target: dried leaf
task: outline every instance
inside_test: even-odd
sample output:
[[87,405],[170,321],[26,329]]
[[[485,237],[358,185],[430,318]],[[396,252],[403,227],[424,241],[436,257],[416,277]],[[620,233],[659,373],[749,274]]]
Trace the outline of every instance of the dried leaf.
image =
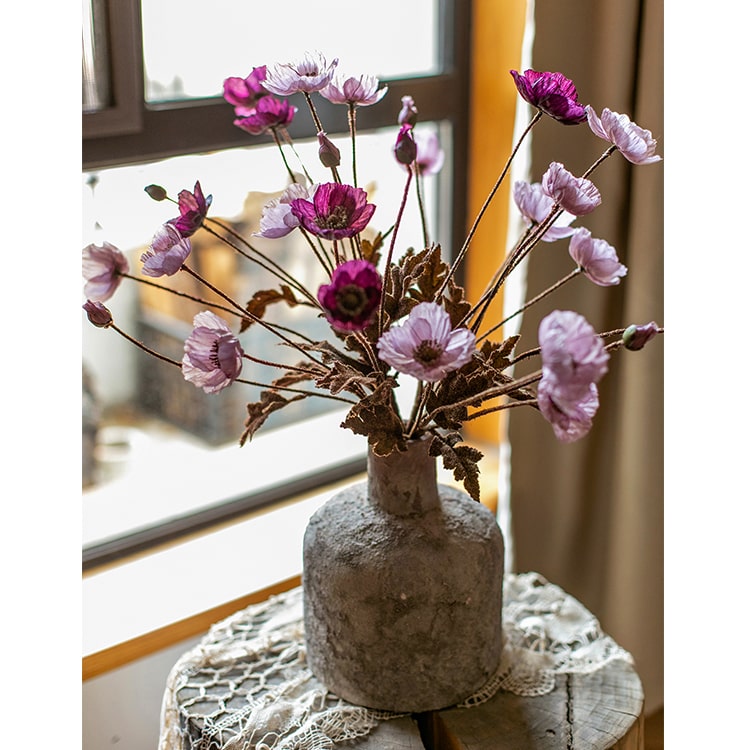
[[483,456],[482,452],[466,444],[456,445],[462,438],[456,431],[443,436],[435,434],[429,448],[429,456],[442,456],[444,469],[453,471],[453,475],[456,481],[462,481],[466,491],[475,501],[480,502],[479,468],[478,463]]
[[443,294],[442,302],[443,306],[450,316],[451,326],[454,328],[459,326],[470,311],[472,306],[465,298],[465,291],[463,287],[456,285],[451,278],[448,283],[448,295]]
[[287,398],[274,391],[265,391],[261,393],[260,401],[247,404],[248,416],[245,422],[245,429],[240,438],[239,444],[242,446],[247,442],[251,441],[254,435],[272,413],[295,401],[305,398],[306,396],[302,394]]
[[[279,290],[274,289],[257,291],[246,305],[246,309],[254,318],[263,319],[268,306],[282,301],[286,302],[289,307],[293,307],[300,304],[289,286],[282,284]],[[240,332],[245,331],[254,321],[248,318],[243,318],[241,325]]]
[[367,394],[366,387],[374,387],[377,383],[376,378],[364,375],[359,369],[349,366],[343,362],[335,361],[322,377],[315,382],[318,387],[327,389],[334,395],[342,391],[347,391],[354,394],[360,398],[365,398]]
[[361,242],[362,258],[376,266],[377,266],[380,260],[380,250],[383,244],[383,237],[382,233],[378,233],[373,242],[366,239],[362,239]]
[[368,439],[368,443],[376,455],[385,456],[396,450],[402,451],[406,449],[406,443],[403,433],[403,425],[393,406],[393,395],[392,390],[396,384],[392,378],[388,378],[383,382],[370,394],[364,398],[350,410],[341,426],[350,429],[356,434],[365,435]]

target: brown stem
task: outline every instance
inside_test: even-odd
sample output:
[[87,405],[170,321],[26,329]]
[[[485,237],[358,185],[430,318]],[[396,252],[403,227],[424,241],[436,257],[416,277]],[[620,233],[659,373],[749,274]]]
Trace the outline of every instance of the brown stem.
[[552,293],[568,281],[576,277],[582,271],[582,267],[578,267],[564,277],[560,279],[555,283],[532,299],[528,301],[517,310],[486,331],[486,332],[477,338],[477,343],[485,338],[530,307],[534,304],[540,301]]
[[519,138],[507,160],[505,165],[495,184],[491,190],[477,216],[456,258],[453,262],[442,284],[435,297],[435,301],[439,299],[448,283],[455,273],[458,267],[463,260],[467,252],[471,241],[484,215],[505,177],[515,156],[523,141],[535,124],[539,121],[542,116],[542,112],[538,110]]
[[219,296],[241,311],[246,316],[268,330],[290,346],[297,350],[316,364],[321,365],[312,355],[293,341],[282,334],[277,327],[268,323],[261,318],[251,313],[243,308],[214,285],[183,263],[180,270],[184,270],[210,289]]
[[394,227],[384,269],[383,290],[381,297],[378,316],[379,326],[379,332],[382,334],[384,310],[386,291],[390,274],[390,268],[395,245],[396,236],[403,216],[412,176],[412,170],[409,166],[408,171],[407,180],[404,189],[401,202]]

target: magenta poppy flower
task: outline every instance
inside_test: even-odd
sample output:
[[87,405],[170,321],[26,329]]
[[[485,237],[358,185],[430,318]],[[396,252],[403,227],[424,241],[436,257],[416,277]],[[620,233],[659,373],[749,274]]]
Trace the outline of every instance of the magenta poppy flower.
[[234,106],[236,115],[241,116],[249,114],[255,107],[258,101],[269,93],[262,84],[266,76],[266,66],[260,66],[254,68],[246,78],[230,77],[223,81],[223,95],[225,100]]
[[156,232],[148,250],[143,253],[140,259],[143,263],[142,274],[153,277],[170,276],[178,272],[191,251],[191,242],[189,238],[182,236],[172,223],[166,223]]
[[98,301],[87,300],[82,307],[86,311],[88,319],[95,327],[105,328],[109,326],[113,323],[113,319],[111,313],[108,308]]
[[[533,226],[541,223],[549,216],[555,201],[549,196],[545,194],[540,183],[529,183],[522,181],[516,181],[513,187],[513,195],[514,201],[522,216],[527,226]],[[576,230],[568,225],[577,217],[564,210],[541,238],[542,241],[549,242],[571,236]]]
[[301,225],[299,220],[292,212],[290,203],[296,199],[309,199],[309,190],[302,183],[292,183],[286,188],[278,199],[273,199],[263,206],[260,220],[259,231],[253,235],[268,238],[279,238],[287,235]]
[[380,79],[371,75],[362,75],[355,77],[345,77],[336,71],[327,85],[320,90],[320,95],[332,103],[361,106],[368,106],[379,102],[387,92],[388,87],[384,86],[378,89]]
[[538,72],[530,69],[521,74],[514,70],[509,71],[514,79],[518,92],[526,101],[554,119],[566,125],[574,125],[583,122],[586,118],[585,107],[579,103],[577,91],[572,81],[559,72]]
[[585,436],[590,431],[599,403],[597,386],[592,383],[584,396],[574,401],[565,400],[559,403],[556,399],[556,390],[553,382],[543,379],[539,384],[537,396],[539,409],[544,418],[551,424],[556,438],[565,443],[571,443]]
[[604,240],[600,239],[593,239],[590,231],[584,228],[578,228],[571,238],[569,246],[569,253],[572,258],[582,269],[585,275],[594,283],[601,286],[609,286],[619,284],[621,278],[627,274],[627,269],[619,260],[615,248]]
[[267,90],[279,96],[287,96],[299,92],[311,93],[323,89],[330,81],[338,62],[338,57],[329,64],[320,52],[306,52],[302,58],[288,63],[277,63],[267,68],[265,81],[262,83]]
[[637,166],[661,161],[661,156],[655,154],[657,142],[652,136],[651,131],[644,129],[633,123],[627,115],[611,111],[606,108],[602,110],[601,118],[597,115],[591,106],[587,106],[586,111],[590,128],[594,134],[616,146],[626,159]]
[[183,377],[209,394],[218,392],[232,383],[240,375],[244,353],[238,340],[224,320],[208,310],[195,315],[193,322],[194,328],[184,345],[184,354],[182,362]]
[[327,319],[335,329],[346,331],[363,330],[369,325],[380,303],[382,288],[382,279],[374,265],[364,260],[351,260],[343,263],[334,270],[330,284],[322,285],[318,291],[318,300],[325,309]]
[[656,322],[652,321],[644,325],[630,325],[623,333],[622,338],[625,348],[635,351],[642,349],[645,345],[659,333],[659,327]]
[[186,238],[191,236],[202,225],[212,201],[212,195],[204,197],[199,181],[196,181],[193,193],[188,190],[182,190],[178,195],[178,205],[180,212],[180,216],[167,222],[174,226],[181,235]]
[[317,186],[312,201],[304,199],[296,199],[291,202],[291,211],[299,220],[305,229],[316,235],[327,239],[336,240],[354,236],[366,227],[375,209],[375,205],[367,202],[367,193],[362,189],[338,183],[324,183]]
[[581,216],[591,212],[602,203],[600,192],[589,179],[576,177],[557,162],[552,162],[543,176],[542,181],[542,190],[562,208],[575,216]]
[[470,361],[476,348],[476,336],[467,328],[452,329],[449,315],[439,304],[430,302],[422,302],[414,307],[401,324],[390,327],[377,341],[378,357],[398,371],[428,382],[436,382],[442,379],[450,372],[458,369]]
[[122,278],[121,274],[129,272],[129,265],[127,259],[119,249],[106,241],[100,246],[91,243],[82,250],[82,272],[85,279],[84,294],[89,300],[102,302],[111,298],[118,287]]
[[256,107],[243,116],[235,119],[233,124],[243,130],[253,135],[260,135],[273,128],[284,127],[291,123],[297,111],[297,107],[290,105],[288,101],[278,99],[272,96],[266,96],[258,101]]
[[543,380],[549,392],[554,393],[556,403],[577,403],[586,398],[589,393],[591,384],[599,381],[608,370],[609,355],[601,339],[585,318],[576,312],[555,310],[541,321],[538,334],[541,351]]

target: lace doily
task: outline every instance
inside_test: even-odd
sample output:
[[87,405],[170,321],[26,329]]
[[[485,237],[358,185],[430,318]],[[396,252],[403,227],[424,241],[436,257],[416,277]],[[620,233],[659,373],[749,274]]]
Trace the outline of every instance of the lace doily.
[[[300,587],[253,605],[214,625],[200,643],[181,657],[171,670],[163,699],[159,750],[328,750],[345,741],[366,735],[381,722],[403,714],[370,710],[345,702],[327,691],[306,666],[302,617],[302,591]],[[498,672],[483,688],[459,706],[467,708],[487,701],[500,689],[522,696],[538,696],[553,691],[557,674],[592,672],[617,659],[633,664],[632,656],[601,631],[598,620],[571,596],[536,573],[505,575],[503,611],[503,654]]]

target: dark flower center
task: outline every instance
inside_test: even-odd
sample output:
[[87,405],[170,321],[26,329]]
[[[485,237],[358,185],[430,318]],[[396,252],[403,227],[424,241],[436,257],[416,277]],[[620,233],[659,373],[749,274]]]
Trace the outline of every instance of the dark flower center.
[[355,317],[361,314],[367,309],[369,302],[366,292],[363,288],[354,284],[349,284],[343,286],[336,291],[336,305],[338,310],[346,316]]
[[428,365],[433,363],[439,359],[443,352],[443,348],[435,342],[431,340],[425,340],[420,343],[413,352],[414,359],[423,364]]
[[219,339],[216,339],[212,344],[208,358],[212,365],[217,369],[221,369],[221,364],[219,354]]
[[347,228],[349,224],[349,218],[347,210],[344,206],[339,205],[330,210],[328,214],[324,216],[317,216],[315,222],[318,227],[326,229],[340,229]]

